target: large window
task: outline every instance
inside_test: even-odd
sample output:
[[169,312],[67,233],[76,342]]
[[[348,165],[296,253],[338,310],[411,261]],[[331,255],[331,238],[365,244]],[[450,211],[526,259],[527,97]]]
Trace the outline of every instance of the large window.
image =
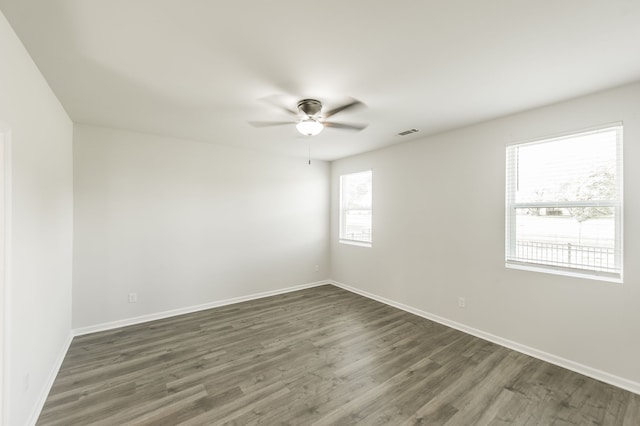
[[371,246],[372,238],[372,170],[362,172],[344,175],[340,176],[340,242]]
[[507,146],[506,189],[506,261],[508,267],[543,269],[544,271],[619,281],[622,277],[622,125],[613,125],[579,133]]

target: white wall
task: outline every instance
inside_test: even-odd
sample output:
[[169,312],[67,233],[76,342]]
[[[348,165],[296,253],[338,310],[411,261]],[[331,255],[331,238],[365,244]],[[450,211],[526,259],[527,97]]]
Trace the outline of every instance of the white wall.
[[[76,125],[74,134],[75,194],[75,215],[73,317],[74,328],[87,327],[325,280],[329,274],[329,164],[320,160],[308,165],[305,159],[281,157],[230,147],[80,125]],[[126,297],[132,292],[137,293],[138,302],[130,305]]]
[[23,425],[34,414],[61,355],[69,341],[71,328],[71,276],[73,215],[72,158],[72,123],[21,43],[2,14],[0,14],[0,126],[9,134],[10,156],[6,159],[12,171],[7,178],[12,193],[8,215],[11,223],[3,235],[9,237],[7,243],[6,284],[10,293],[4,302],[7,309],[6,349],[5,390],[5,422],[10,425]]
[[[332,278],[339,282],[446,319],[633,382],[640,389],[640,261],[640,86],[636,84],[566,102],[346,159],[332,163]],[[507,143],[541,137],[616,121],[624,121],[624,255],[625,259],[624,284],[619,284],[509,269],[504,268],[505,147]],[[339,174],[373,169],[373,248],[338,244],[338,196]],[[466,309],[457,308],[458,296],[466,297]]]

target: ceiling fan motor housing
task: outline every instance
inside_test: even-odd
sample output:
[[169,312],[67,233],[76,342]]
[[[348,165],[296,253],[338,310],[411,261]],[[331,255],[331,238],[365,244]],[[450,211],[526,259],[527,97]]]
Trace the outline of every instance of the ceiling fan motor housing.
[[320,101],[313,99],[304,99],[299,101],[297,105],[298,109],[309,117],[313,117],[321,111],[322,105]]

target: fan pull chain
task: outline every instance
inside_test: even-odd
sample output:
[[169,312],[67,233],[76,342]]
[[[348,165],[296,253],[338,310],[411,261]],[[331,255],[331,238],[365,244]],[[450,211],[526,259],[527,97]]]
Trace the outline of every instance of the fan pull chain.
[[308,150],[308,164],[311,165],[311,157],[310,159],[311,151],[311,144],[309,141]]

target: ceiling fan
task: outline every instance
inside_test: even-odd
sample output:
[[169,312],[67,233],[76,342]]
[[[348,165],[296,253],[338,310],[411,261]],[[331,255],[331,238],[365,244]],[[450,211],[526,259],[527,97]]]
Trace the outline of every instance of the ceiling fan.
[[339,123],[325,120],[340,112],[350,109],[364,106],[363,102],[353,99],[350,102],[322,113],[323,104],[318,100],[314,99],[303,99],[297,102],[297,111],[278,104],[267,98],[262,100],[264,100],[276,106],[287,113],[298,118],[294,121],[257,121],[248,122],[255,127],[266,127],[295,124],[298,131],[302,134],[308,136],[313,136],[318,134],[326,127],[348,130],[359,131],[367,127],[367,124]]

